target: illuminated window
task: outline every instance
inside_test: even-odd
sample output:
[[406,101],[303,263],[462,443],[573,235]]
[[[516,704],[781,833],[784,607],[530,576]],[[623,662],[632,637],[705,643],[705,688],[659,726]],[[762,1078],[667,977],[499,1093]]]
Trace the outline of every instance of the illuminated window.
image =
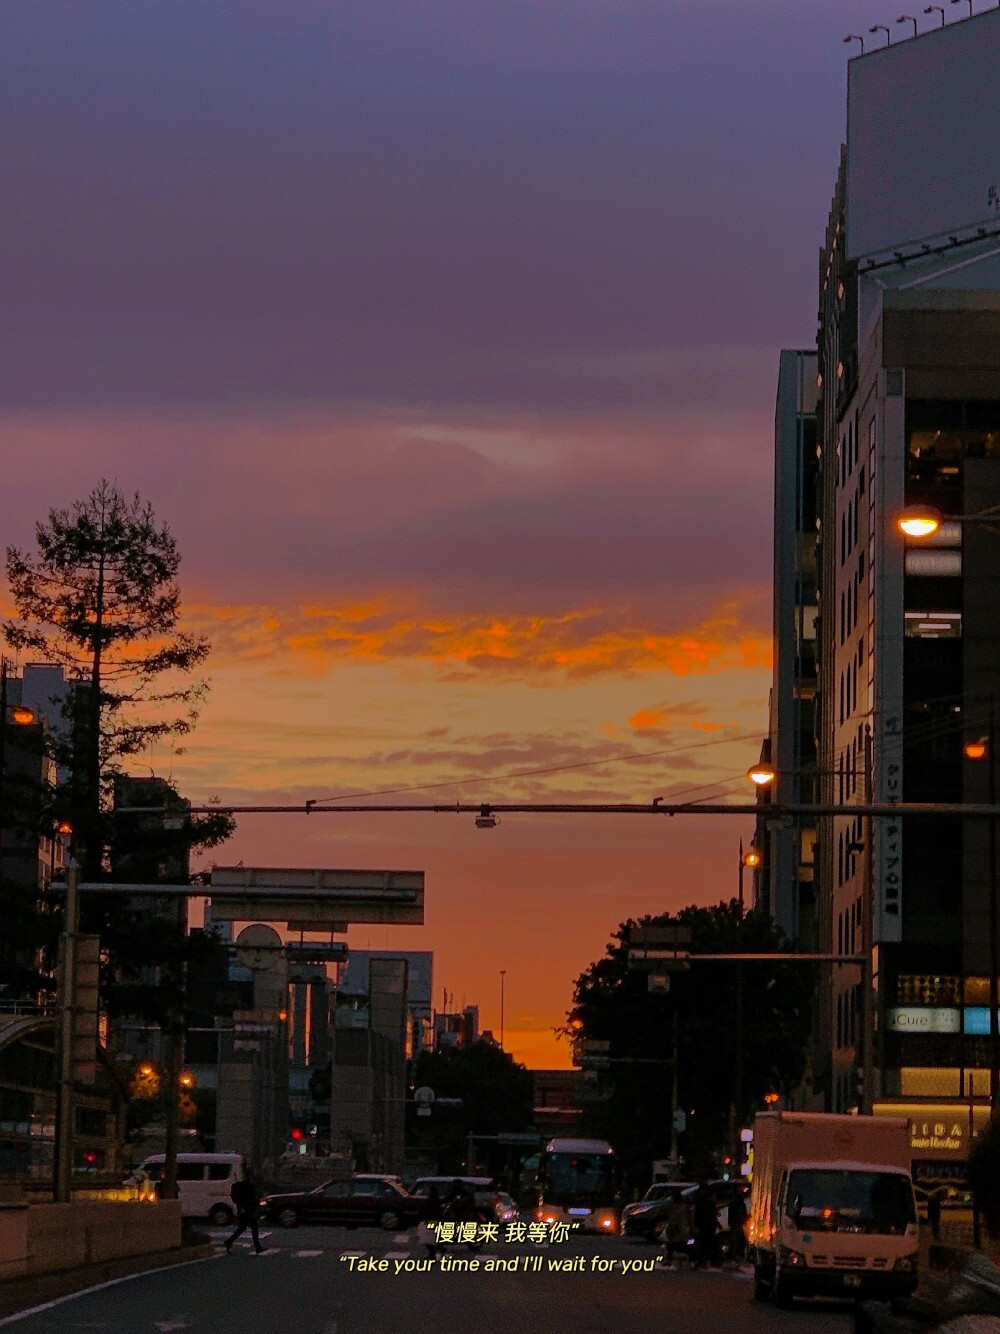
[[904,613],[905,636],[924,638],[960,638],[962,634],[962,612],[909,611]]

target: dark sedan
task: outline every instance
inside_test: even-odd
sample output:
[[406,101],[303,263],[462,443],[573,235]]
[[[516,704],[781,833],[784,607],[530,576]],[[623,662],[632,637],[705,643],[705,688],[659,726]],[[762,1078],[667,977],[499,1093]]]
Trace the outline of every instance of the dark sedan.
[[657,1183],[651,1186],[642,1200],[625,1206],[622,1211],[622,1230],[626,1236],[638,1236],[659,1242],[665,1240],[667,1218],[672,1201],[679,1197],[690,1202],[697,1189],[697,1183],[685,1182]]
[[347,1180],[334,1180],[308,1192],[273,1194],[263,1197],[260,1203],[261,1212],[265,1219],[284,1227],[293,1227],[299,1224],[341,1224],[349,1227],[377,1226],[390,1231],[410,1226],[418,1220],[424,1202],[408,1195],[393,1178],[370,1175],[359,1175]]

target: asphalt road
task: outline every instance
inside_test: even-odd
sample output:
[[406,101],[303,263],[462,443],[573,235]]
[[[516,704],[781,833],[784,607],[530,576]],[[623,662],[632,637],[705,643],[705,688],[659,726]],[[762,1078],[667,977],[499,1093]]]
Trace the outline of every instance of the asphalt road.
[[19,1334],[102,1332],[106,1334],[378,1334],[397,1331],[418,1334],[510,1334],[511,1329],[580,1334],[622,1334],[636,1330],[667,1330],[681,1334],[713,1334],[730,1329],[745,1334],[772,1331],[848,1334],[853,1322],[846,1306],[804,1303],[789,1312],[750,1303],[749,1272],[732,1269],[701,1271],[662,1268],[655,1247],[614,1238],[576,1238],[555,1246],[487,1244],[476,1256],[461,1247],[449,1259],[480,1262],[475,1272],[433,1266],[429,1271],[414,1266],[425,1257],[413,1233],[385,1234],[372,1229],[300,1228],[261,1235],[266,1251],[259,1257],[239,1242],[233,1253],[131,1278],[0,1320]]

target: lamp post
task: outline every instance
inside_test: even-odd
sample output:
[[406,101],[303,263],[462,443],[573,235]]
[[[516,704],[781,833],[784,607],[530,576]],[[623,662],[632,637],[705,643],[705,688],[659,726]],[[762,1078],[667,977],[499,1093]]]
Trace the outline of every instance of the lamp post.
[[[744,964],[739,960],[736,965],[736,990],[734,1095],[732,1110],[731,1136],[733,1161],[738,1161],[740,1124],[744,1101],[745,1032],[744,993]],[[739,845],[737,914],[737,934],[738,952],[742,954],[744,946],[744,918],[745,914],[744,871],[746,867],[754,868],[761,863],[761,853],[753,843],[745,851],[742,838]]]
[[506,969],[500,969],[500,1049],[504,1050],[504,1021],[505,999],[505,979]]
[[[989,889],[988,908],[989,1002],[989,1048],[990,1052],[989,1097],[991,1110],[995,1110],[1000,1103],[1000,1016],[997,1011],[1000,1004],[1000,932],[998,928],[998,889],[996,819],[990,819],[988,823],[988,877]],[[996,782],[995,734],[995,705],[991,696],[987,736],[971,740],[964,745],[965,757],[974,762],[987,761],[987,780],[989,800],[995,802]]]
[[[862,1114],[871,1114],[874,1100],[874,1034],[876,1015],[874,987],[873,949],[874,945],[873,915],[874,905],[873,862],[873,822],[870,813],[867,820],[867,836],[863,846],[866,853],[866,870],[862,883],[862,914],[861,993],[862,1005],[860,1050],[856,1050],[856,1059],[860,1058],[862,1072],[859,1108]],[[769,763],[761,761],[747,770],[747,777],[759,789],[765,789],[778,778],[780,772]],[[873,797],[873,767],[870,732],[865,739],[865,790],[866,802],[870,807]],[[857,807],[843,806],[841,814],[849,815]]]
[[931,537],[945,524],[978,524],[991,529],[1000,528],[1000,505],[989,507],[971,514],[946,514],[934,507],[925,505],[911,505],[903,509],[896,518],[896,526],[904,536],[918,541]]
[[[988,862],[989,1043],[990,1058],[989,1081],[989,1097],[991,1109],[995,1111],[1000,1104],[1000,1017],[997,1010],[1000,1005],[1000,928],[998,912],[997,822],[994,816],[988,820],[987,858]],[[896,526],[907,537],[916,542],[932,537],[946,523],[962,525],[977,524],[993,531],[1000,531],[1000,504],[971,514],[947,515],[930,506],[909,506],[897,516]],[[988,798],[991,804],[996,801],[995,702],[991,695],[989,707],[987,736],[968,740],[963,748],[966,758],[974,762],[987,761],[987,778]]]

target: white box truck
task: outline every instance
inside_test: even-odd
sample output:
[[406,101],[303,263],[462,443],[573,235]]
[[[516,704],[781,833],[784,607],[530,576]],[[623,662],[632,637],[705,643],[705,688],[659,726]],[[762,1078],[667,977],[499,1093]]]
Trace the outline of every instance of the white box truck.
[[785,1304],[797,1296],[820,1295],[850,1297],[910,1295],[916,1286],[918,1242],[916,1212],[911,1176],[910,1130],[906,1119],[790,1112],[758,1113],[754,1123],[752,1187],[747,1225],[748,1255],[754,1267],[753,1298]]

